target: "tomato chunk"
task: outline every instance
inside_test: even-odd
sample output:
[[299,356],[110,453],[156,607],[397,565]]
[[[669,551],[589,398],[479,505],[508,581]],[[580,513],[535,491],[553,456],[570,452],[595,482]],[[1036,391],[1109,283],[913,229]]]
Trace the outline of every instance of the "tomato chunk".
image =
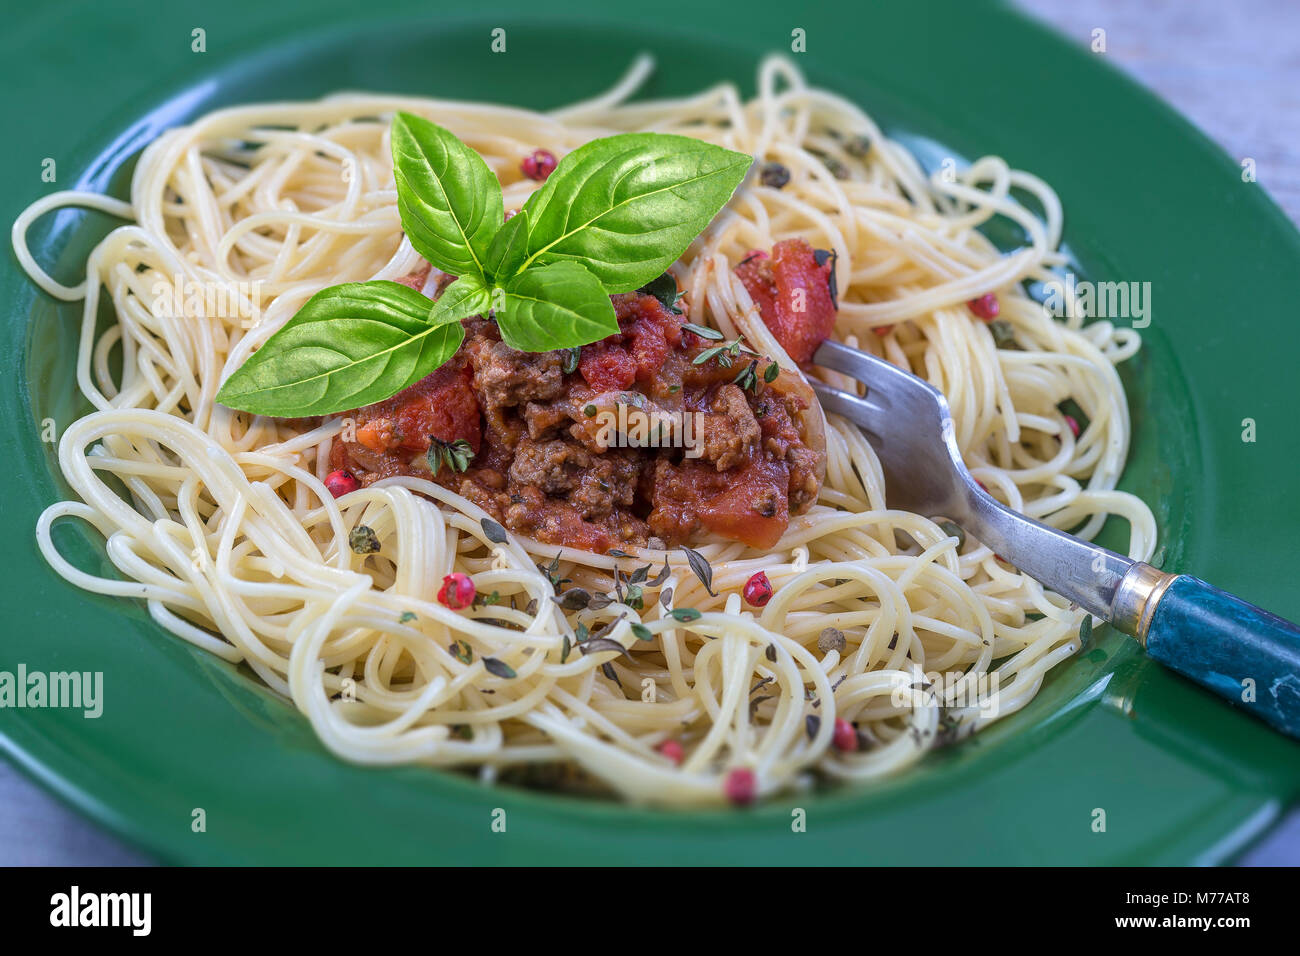
[[771,259],[754,258],[737,266],[736,273],[759,308],[765,323],[791,358],[800,363],[809,361],[819,345],[832,334],[837,310],[831,287],[833,262],[828,256],[819,264],[816,252],[802,238],[779,241],[773,248]]
[[709,531],[728,539],[737,540],[756,548],[772,548],[789,525],[788,470],[784,462],[754,458],[736,472],[731,473],[725,490],[706,501],[700,512],[700,523]]
[[636,379],[636,365],[632,357],[622,345],[603,340],[596,343],[582,347],[579,363],[579,371],[589,386],[597,392],[629,388]]
[[644,385],[654,381],[660,376],[664,363],[672,349],[680,344],[682,336],[680,318],[663,307],[659,300],[649,295],[641,295],[621,302],[615,307],[620,323],[626,330],[626,336],[631,342],[630,352],[635,366],[636,380]]
[[599,342],[583,347],[578,367],[586,383],[597,391],[628,389],[635,381],[647,386],[661,376],[664,364],[672,350],[681,344],[682,337],[681,318],[671,312],[654,296],[647,294],[627,294],[613,297],[615,312],[621,331]]
[[446,443],[465,438],[477,454],[481,444],[480,408],[472,386],[472,375],[469,366],[458,361],[446,365],[386,401],[362,409],[357,416],[357,441],[374,451],[399,450],[416,453],[428,450],[431,436]]
[[659,468],[653,488],[653,509],[647,522],[655,533],[676,540],[687,539],[700,528],[722,538],[738,541],[756,548],[772,548],[789,525],[789,472],[785,463],[762,457],[752,456],[734,470],[719,472],[709,463],[689,460],[672,469]]
[[741,280],[750,296],[759,309],[765,323],[771,326],[770,316],[775,315],[775,288],[770,257],[767,253],[753,252],[737,266],[734,271]]

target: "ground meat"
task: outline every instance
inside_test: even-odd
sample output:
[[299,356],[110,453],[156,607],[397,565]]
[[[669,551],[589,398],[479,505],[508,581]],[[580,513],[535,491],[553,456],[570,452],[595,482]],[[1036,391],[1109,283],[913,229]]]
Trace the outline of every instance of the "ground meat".
[[821,463],[821,455],[806,446],[801,445],[796,448],[791,448],[787,453],[786,460],[790,474],[788,490],[790,512],[796,514],[804,511],[815,502],[820,492],[821,484],[818,474]]
[[569,497],[569,501],[582,513],[585,519],[592,520],[612,514],[617,507],[627,507],[633,504],[644,457],[629,449],[617,449],[594,457],[593,467],[583,472],[579,486]]
[[592,455],[580,445],[560,440],[538,442],[525,438],[517,446],[509,474],[513,482],[538,488],[551,495],[566,493],[573,490],[579,482],[581,471],[592,466]]
[[710,403],[710,413],[704,415],[701,429],[702,459],[714,463],[717,471],[726,471],[740,464],[760,438],[760,428],[744,392],[738,386],[729,383],[719,386]]
[[618,510],[599,522],[586,519],[570,501],[547,496],[539,488],[521,487],[511,498],[510,504],[502,511],[502,521],[511,529],[549,543],[603,553],[618,544],[645,542],[649,534],[647,524],[629,512]]
[[[466,477],[461,480],[456,490],[462,496],[491,514],[499,514],[504,506],[509,503],[509,496],[493,490],[482,481],[483,474],[479,471],[473,479]],[[490,472],[500,480],[500,484],[503,488],[506,480],[499,473]]]
[[557,351],[541,353],[527,353],[518,351],[499,341],[493,341],[484,337],[468,342],[467,350],[474,375],[474,387],[488,407],[510,407],[532,400],[547,400],[558,396],[564,391],[561,353]]
[[549,495],[563,497],[587,520],[603,518],[611,514],[616,506],[627,506],[633,503],[640,467],[637,455],[629,449],[617,449],[605,454],[593,454],[576,441],[560,439],[538,442],[526,437],[518,445],[508,476],[514,485],[537,488]]
[[[390,399],[349,414],[357,424],[354,434],[345,431],[333,445],[330,468],[350,470],[363,484],[403,474],[429,478],[467,498],[510,529],[548,544],[599,552],[634,544],[670,548],[703,534],[769,549],[785,531],[791,514],[803,510],[817,497],[823,453],[805,444],[799,424],[805,408],[779,384],[759,380],[742,389],[736,382],[738,363],[725,364],[700,353],[717,344],[682,328],[686,319],[649,294],[631,293],[612,297],[621,332],[581,349],[577,370],[564,372],[564,352],[524,353],[506,346],[490,316],[464,319],[465,340],[458,354],[441,369]],[[431,451],[432,440],[449,444],[462,438],[474,452],[463,473]],[[701,456],[683,447],[682,414],[695,415]],[[423,271],[404,284],[423,289]],[[668,430],[656,426],[663,418],[677,424]],[[439,279],[438,292],[454,279]]]
[[386,478],[402,476],[410,473],[408,461],[393,453],[377,453],[358,443],[336,441],[331,449],[331,470],[341,469],[348,470],[365,486]]
[[508,470],[518,444],[526,434],[524,424],[511,408],[500,406],[485,406],[483,408],[483,434],[484,454],[475,458],[475,464],[482,467],[490,467],[503,472]]
[[763,448],[771,459],[786,462],[790,475],[788,493],[792,514],[804,510],[816,500],[820,490],[819,470],[821,463],[821,455],[804,444],[796,419],[803,409],[795,406],[792,397],[771,395],[757,403]]
[[524,409],[524,418],[530,438],[535,440],[551,436],[557,429],[568,425],[574,420],[572,403],[566,398],[549,403],[529,402]]

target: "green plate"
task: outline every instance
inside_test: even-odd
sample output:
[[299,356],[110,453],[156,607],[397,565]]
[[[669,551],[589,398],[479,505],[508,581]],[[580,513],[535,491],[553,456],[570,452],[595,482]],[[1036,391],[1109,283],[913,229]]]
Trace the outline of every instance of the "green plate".
[[[763,0],[725,7],[673,0],[631,14],[600,0],[548,5],[495,0],[493,14],[427,2],[324,0],[301,12],[260,0],[125,12],[116,4],[35,3],[8,13],[2,51],[11,133],[2,157],[5,223],[36,197],[74,184],[125,196],[132,159],[159,129],[219,105],[361,87],[552,107],[607,86],[641,48],[660,56],[651,95],[682,93],[725,78],[752,89],[756,59],[806,30],[807,52],[797,56],[810,79],[858,101],[898,135],[969,157],[992,151],[1054,183],[1067,209],[1067,242],[1090,279],[1151,282],[1153,313],[1143,353],[1125,369],[1135,423],[1133,456],[1123,483],[1156,509],[1167,568],[1186,569],[1290,618],[1300,618],[1300,594],[1291,579],[1300,508],[1291,471],[1300,454],[1294,395],[1293,311],[1300,298],[1300,237],[1239,166],[1173,113],[1093,56],[1003,7],[967,3],[817,4],[816,11]],[[136,604],[81,594],[46,568],[31,535],[39,510],[64,493],[40,424],[50,417],[61,430],[82,408],[72,377],[78,311],[37,294],[9,254],[0,268],[6,372],[0,385],[0,424],[11,490],[5,497],[6,572],[0,579],[0,669],[103,671],[104,715],[95,721],[68,710],[0,710],[0,742],[9,757],[76,807],[166,860],[197,863],[1039,863],[1182,863],[1227,861],[1268,827],[1300,792],[1300,748],[1145,659],[1128,640],[1105,631],[1071,664],[1056,671],[1032,705],[965,746],[927,760],[916,772],[867,788],[768,804],[749,812],[666,813],[478,785],[467,778],[418,768],[366,770],[332,758],[293,709],[238,671],[163,634]],[[68,211],[40,222],[32,246],[64,282],[78,281],[87,250],[113,223],[101,215]],[[62,547],[86,568],[107,569],[102,547],[75,524],[57,534]],[[490,52],[491,29],[506,29],[507,53]],[[807,809],[807,832],[791,832],[793,806]],[[57,185],[41,181],[44,158],[57,160]],[[191,51],[192,29],[206,30],[206,52]],[[1242,442],[1244,418],[1256,421],[1258,441]],[[506,833],[492,830],[495,809],[506,810]],[[1106,832],[1094,832],[1095,810],[1105,810]],[[201,807],[207,829],[191,827]]]

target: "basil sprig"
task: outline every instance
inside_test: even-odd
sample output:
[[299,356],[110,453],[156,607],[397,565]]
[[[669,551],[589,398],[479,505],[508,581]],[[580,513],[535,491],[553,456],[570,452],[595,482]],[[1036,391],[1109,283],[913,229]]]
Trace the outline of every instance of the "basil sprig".
[[432,307],[424,295],[396,282],[376,281],[333,286],[316,294],[225,382],[216,399],[225,405],[265,415],[301,417],[327,414],[381,401],[431,373],[455,353],[464,335],[459,319],[483,310],[488,302],[486,290],[456,281]]
[[638,289],[663,274],[726,203],[750,167],[752,157],[686,137],[652,133],[622,134],[592,141],[567,155],[516,215],[504,222],[501,184],[480,156],[447,130],[421,117],[399,111],[392,121],[391,140],[400,219],[411,246],[437,269],[458,277],[435,302],[399,283],[381,280],[340,285],[319,292],[225,382],[216,399],[229,407],[269,416],[300,417],[329,414],[383,401],[432,372],[454,355],[464,336],[459,320],[491,310],[506,344],[520,350],[537,352],[580,347],[620,331],[609,296]]

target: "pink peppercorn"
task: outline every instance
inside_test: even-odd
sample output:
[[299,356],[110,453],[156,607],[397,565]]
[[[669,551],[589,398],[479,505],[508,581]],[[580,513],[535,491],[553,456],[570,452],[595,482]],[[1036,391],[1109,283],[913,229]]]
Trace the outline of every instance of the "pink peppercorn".
[[991,321],[999,316],[1000,308],[998,297],[994,294],[990,293],[971,300],[967,304],[972,313],[982,320]]
[[756,795],[756,783],[753,771],[747,768],[735,768],[728,773],[724,785],[724,792],[728,800],[735,805],[744,806],[751,804],[754,800]]
[[684,757],[684,750],[681,743],[674,739],[669,739],[661,743],[658,748],[659,753],[671,761],[674,765],[680,765]]
[[462,609],[471,605],[477,592],[473,580],[466,574],[457,572],[444,577],[442,585],[437,594],[437,600],[445,606],[454,610]]
[[1081,430],[1078,421],[1073,416],[1065,415],[1065,421],[1071,432],[1074,437],[1078,438]]
[[848,720],[841,718],[836,718],[834,725],[832,741],[834,747],[841,752],[852,752],[856,750],[858,744],[856,730]]
[[557,161],[553,153],[543,149],[538,149],[522,160],[521,165],[521,171],[526,177],[538,181],[545,181],[556,167]]
[[337,498],[356,490],[360,487],[358,480],[346,470],[337,470],[328,474],[323,482],[333,497]]
[[743,596],[745,602],[751,606],[761,608],[767,604],[773,593],[772,585],[765,572],[760,571],[751,576],[744,585]]

